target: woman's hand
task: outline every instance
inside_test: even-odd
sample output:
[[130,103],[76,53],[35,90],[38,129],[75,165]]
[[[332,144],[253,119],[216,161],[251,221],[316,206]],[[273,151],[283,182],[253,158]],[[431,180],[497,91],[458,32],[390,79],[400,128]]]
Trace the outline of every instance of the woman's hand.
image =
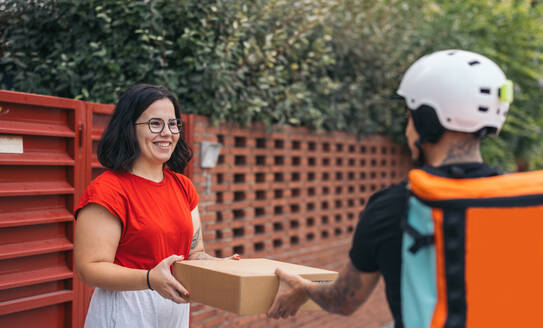
[[240,260],[240,258],[241,258],[239,254],[236,253],[229,257],[223,258],[225,260]]
[[170,266],[176,262],[183,260],[183,256],[173,255],[164,259],[149,272],[149,279],[150,287],[163,297],[171,300],[176,303],[187,303],[190,295],[189,293],[180,282],[175,279],[171,273]]
[[241,255],[237,254],[237,253],[231,256],[224,258],[220,258],[212,256],[208,254],[204,251],[199,251],[197,252],[191,253],[189,256],[189,260],[239,260]]

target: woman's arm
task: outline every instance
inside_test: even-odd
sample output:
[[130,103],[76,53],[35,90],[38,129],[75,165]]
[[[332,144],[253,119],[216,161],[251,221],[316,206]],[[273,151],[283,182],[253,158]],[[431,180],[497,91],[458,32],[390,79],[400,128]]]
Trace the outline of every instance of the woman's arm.
[[[100,205],[92,203],[80,210],[77,220],[75,230],[74,255],[77,274],[82,281],[90,286],[119,291],[128,290],[139,290],[148,289],[147,280],[147,270],[126,268],[113,263],[115,255],[119,242],[122,230],[121,221]],[[180,256],[172,255],[159,263],[149,274],[150,284],[160,295],[177,303],[187,302],[180,295],[188,296],[188,291],[170,274],[170,265],[184,257]]]
[[[201,226],[201,222],[198,207],[196,206],[191,212],[193,228],[194,231],[188,260],[215,260],[220,259],[210,255],[205,252],[203,238],[203,234]],[[239,254],[235,254],[225,259],[230,259],[239,260],[240,258]]]

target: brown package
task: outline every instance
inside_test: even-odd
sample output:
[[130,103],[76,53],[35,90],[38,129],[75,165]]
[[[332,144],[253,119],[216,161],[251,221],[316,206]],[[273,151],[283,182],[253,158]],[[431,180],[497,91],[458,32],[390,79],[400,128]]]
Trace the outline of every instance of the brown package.
[[[298,274],[307,279],[314,281],[333,281],[339,276],[337,272],[265,259],[242,259],[238,260],[199,260],[178,262],[173,265],[173,274],[190,293],[190,300],[198,302],[238,314],[249,314],[266,313],[273,302],[278,286],[279,281],[274,272],[277,267],[289,273]],[[317,310],[321,308],[311,300],[302,305],[301,310]]]

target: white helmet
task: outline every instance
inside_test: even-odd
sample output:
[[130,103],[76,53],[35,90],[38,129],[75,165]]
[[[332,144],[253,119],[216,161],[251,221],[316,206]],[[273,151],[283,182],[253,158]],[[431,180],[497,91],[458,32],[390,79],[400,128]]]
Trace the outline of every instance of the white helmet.
[[405,73],[396,93],[404,98],[409,109],[415,113],[420,106],[425,105],[431,107],[435,112],[440,123],[445,129],[462,132],[476,132],[486,127],[493,128],[491,132],[498,133],[504,122],[510,104],[513,98],[513,91],[512,82],[507,79],[503,71],[491,60],[479,54],[461,50],[446,50],[433,53],[418,59]]

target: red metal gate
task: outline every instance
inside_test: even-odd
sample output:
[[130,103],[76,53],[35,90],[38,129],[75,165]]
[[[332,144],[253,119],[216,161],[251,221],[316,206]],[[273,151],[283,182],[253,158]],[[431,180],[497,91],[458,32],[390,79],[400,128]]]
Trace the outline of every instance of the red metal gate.
[[83,162],[81,133],[84,126],[82,114],[82,101],[4,91],[0,91],[0,305],[0,327],[26,327],[38,325],[42,327],[77,327],[80,319],[74,297],[78,294],[79,284],[73,272],[73,209],[81,194],[82,179],[81,170]]

